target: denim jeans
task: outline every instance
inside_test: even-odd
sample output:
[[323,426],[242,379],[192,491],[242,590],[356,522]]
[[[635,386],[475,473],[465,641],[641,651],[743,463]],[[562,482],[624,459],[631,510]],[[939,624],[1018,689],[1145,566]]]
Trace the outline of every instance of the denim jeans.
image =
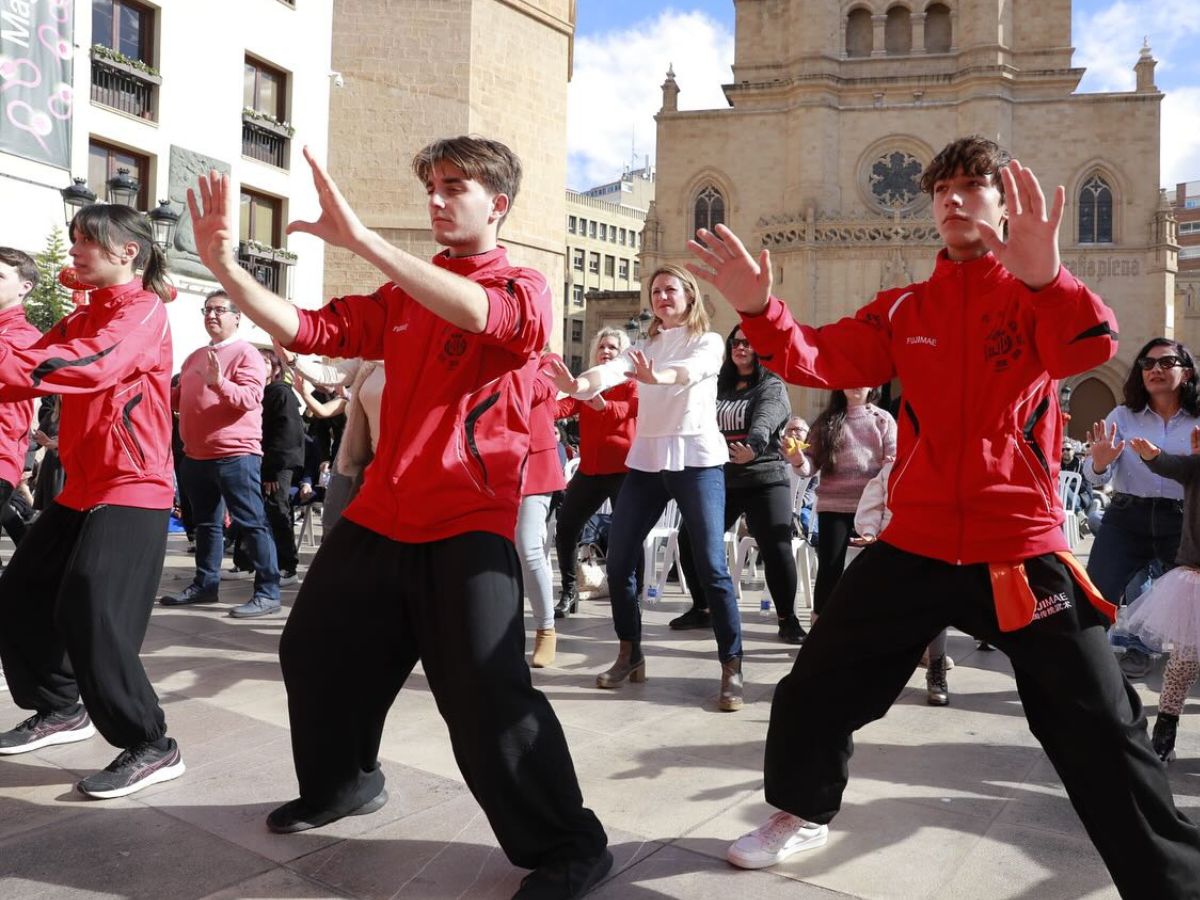
[[514,541],[519,559],[524,591],[530,602],[535,628],[542,630],[554,629],[554,605],[551,569],[545,546],[548,513],[552,494],[530,494],[521,498]]
[[1165,570],[1173,566],[1180,541],[1182,528],[1182,505],[1180,501],[1161,499],[1137,498],[1122,494],[1115,494],[1106,512],[1089,556],[1087,572],[1105,598],[1116,605],[1122,604],[1127,584],[1134,575],[1153,561],[1158,560]]
[[740,616],[724,550],[723,523],[725,504],[725,486],[722,466],[650,473],[630,469],[621,488],[611,525],[607,568],[614,626],[619,639],[638,642],[641,636],[641,614],[636,573],[638,563],[643,557],[643,542],[671,499],[675,499],[691,539],[693,559],[704,595],[708,599],[721,662],[742,656]]
[[210,460],[196,460],[185,456],[182,468],[184,487],[192,506],[196,540],[196,569],[194,584],[203,591],[218,591],[223,553],[223,516],[227,507],[232,521],[240,530],[245,551],[255,572],[254,594],[278,601],[280,594],[279,575],[275,545],[266,517],[261,484],[261,456],[247,454]]

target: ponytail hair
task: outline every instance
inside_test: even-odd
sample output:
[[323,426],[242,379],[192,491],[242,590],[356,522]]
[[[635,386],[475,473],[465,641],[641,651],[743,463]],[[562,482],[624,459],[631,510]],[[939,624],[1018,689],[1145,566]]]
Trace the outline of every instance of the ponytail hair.
[[141,271],[144,288],[155,293],[165,302],[171,302],[172,292],[167,277],[167,265],[165,254],[154,242],[151,225],[144,215],[129,207],[118,204],[93,204],[82,209],[73,217],[69,230],[72,240],[77,235],[82,235],[94,241],[112,256],[118,256],[126,242],[138,243],[139,250],[133,262],[133,269]]

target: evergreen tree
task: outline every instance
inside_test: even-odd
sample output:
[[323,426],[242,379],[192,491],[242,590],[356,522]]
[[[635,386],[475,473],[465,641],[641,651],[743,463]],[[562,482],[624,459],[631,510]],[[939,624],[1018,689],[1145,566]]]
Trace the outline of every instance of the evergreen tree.
[[58,282],[59,273],[68,264],[67,250],[61,229],[56,226],[48,236],[45,249],[34,257],[40,275],[38,284],[26,299],[25,306],[27,320],[44,333],[64,316],[73,310],[72,293]]

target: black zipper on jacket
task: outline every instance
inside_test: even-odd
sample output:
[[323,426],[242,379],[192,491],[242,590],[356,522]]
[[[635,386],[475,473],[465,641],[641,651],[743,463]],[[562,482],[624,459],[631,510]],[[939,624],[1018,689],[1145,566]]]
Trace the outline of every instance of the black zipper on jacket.
[[1037,425],[1044,416],[1048,410],[1050,401],[1048,397],[1044,397],[1031,414],[1023,428],[1023,436],[1027,444],[1048,476],[1051,472],[1048,462],[1042,449],[1034,438],[1033,432]]

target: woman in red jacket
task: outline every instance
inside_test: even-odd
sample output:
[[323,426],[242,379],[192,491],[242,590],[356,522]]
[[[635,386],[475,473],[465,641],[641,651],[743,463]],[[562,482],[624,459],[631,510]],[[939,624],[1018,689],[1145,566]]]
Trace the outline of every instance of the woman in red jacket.
[[138,655],[146,631],[164,559],[168,518],[173,501],[170,388],[172,344],[165,304],[170,298],[163,259],[144,216],[122,205],[93,205],[79,212],[71,224],[71,256],[79,280],[88,284],[89,301],[64,318],[28,350],[0,340],[0,401],[18,400],[49,393],[62,394],[59,449],[66,485],[29,531],[0,579],[0,653],[15,703],[35,714],[0,737],[0,754],[16,754],[88,739],[97,732],[122,751],[107,768],[78,782],[79,792],[96,799],[118,798],[185,772],[177,743],[166,736],[165,717]]
[[521,569],[523,585],[535,619],[535,645],[530,664],[534,669],[553,664],[556,651],[551,571],[545,545],[548,519],[553,495],[565,487],[564,473],[558,453],[557,432],[554,425],[556,388],[546,373],[551,360],[562,362],[557,355],[543,351],[540,360],[541,367],[535,377],[530,415],[530,446],[526,464],[514,540]]
[[[576,610],[578,599],[576,584],[576,550],[584,524],[608,499],[614,506],[627,470],[625,460],[634,436],[638,409],[637,382],[632,378],[586,402],[568,397],[558,402],[557,418],[579,417],[580,463],[577,472],[568,484],[564,500],[558,511],[555,541],[561,579],[560,597],[555,608],[555,618],[565,617]],[[591,365],[598,365],[617,358],[630,344],[623,330],[606,326],[597,335],[592,343]]]

